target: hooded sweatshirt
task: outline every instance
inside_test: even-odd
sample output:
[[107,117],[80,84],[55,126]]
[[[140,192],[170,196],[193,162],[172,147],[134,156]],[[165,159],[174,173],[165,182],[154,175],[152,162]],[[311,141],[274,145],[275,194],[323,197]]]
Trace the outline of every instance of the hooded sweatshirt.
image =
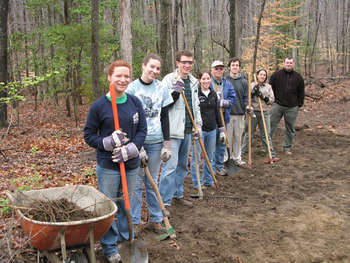
[[232,78],[229,73],[228,73],[225,78],[229,81],[230,81],[234,88],[236,95],[236,102],[233,106],[232,104],[230,111],[230,115],[244,115],[245,113],[246,108],[248,104],[248,83],[246,79],[240,73],[236,78]]

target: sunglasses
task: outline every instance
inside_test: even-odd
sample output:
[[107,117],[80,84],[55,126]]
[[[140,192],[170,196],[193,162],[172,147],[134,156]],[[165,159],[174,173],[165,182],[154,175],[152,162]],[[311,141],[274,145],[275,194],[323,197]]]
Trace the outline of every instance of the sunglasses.
[[215,67],[217,68],[213,68],[218,71],[223,71],[225,69],[222,67]]

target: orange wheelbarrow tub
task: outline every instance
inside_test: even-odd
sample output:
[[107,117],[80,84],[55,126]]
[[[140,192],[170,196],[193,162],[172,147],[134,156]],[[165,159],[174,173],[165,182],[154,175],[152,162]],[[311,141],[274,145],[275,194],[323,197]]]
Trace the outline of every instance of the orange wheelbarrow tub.
[[16,211],[20,219],[20,224],[26,234],[29,238],[32,245],[39,251],[49,251],[61,248],[63,256],[65,258],[66,247],[71,247],[85,245],[90,245],[90,248],[93,247],[94,242],[104,236],[110,227],[117,211],[117,205],[110,199],[93,187],[80,185],[69,186],[27,191],[22,193],[17,193],[5,192],[13,205],[19,207],[23,206],[28,207],[30,203],[30,199],[43,200],[57,200],[63,197],[88,211],[95,212],[98,216],[94,218],[85,220],[64,222],[44,222],[33,220],[27,217],[18,209]]

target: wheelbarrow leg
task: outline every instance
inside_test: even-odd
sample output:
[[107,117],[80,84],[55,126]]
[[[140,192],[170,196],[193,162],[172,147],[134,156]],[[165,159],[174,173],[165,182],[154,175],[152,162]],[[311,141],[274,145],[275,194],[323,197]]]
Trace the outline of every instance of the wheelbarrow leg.
[[63,262],[67,262],[67,252],[66,248],[65,235],[65,229],[61,231],[60,234],[61,247],[62,255]]
[[90,248],[86,250],[87,255],[88,253],[89,261],[92,263],[96,263],[96,259],[94,247],[94,226],[92,223],[90,226],[89,232]]

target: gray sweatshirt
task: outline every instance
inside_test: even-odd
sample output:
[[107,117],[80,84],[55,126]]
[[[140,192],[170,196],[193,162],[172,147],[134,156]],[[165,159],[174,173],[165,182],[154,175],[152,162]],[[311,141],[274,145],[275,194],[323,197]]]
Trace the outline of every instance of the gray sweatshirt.
[[230,113],[230,115],[244,115],[245,113],[246,108],[248,104],[248,83],[246,79],[240,74],[239,74],[237,78],[232,78],[229,73],[224,77],[231,82],[234,87],[237,99],[233,106],[231,106]]

